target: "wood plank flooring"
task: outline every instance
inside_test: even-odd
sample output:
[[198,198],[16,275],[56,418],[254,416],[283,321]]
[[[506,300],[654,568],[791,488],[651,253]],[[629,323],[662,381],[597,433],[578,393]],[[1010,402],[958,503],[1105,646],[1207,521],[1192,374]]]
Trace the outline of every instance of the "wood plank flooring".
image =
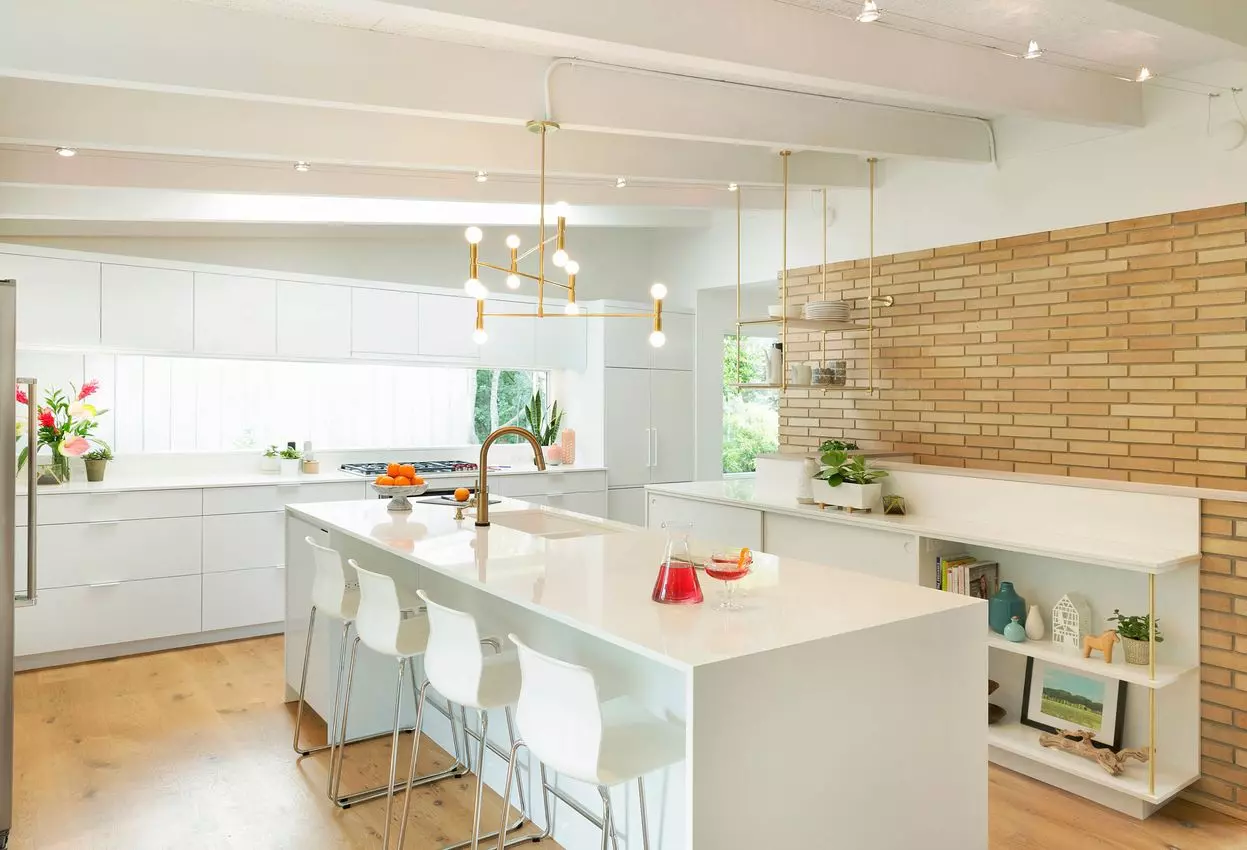
[[[294,712],[283,701],[281,638],[265,638],[19,674],[16,683],[14,850],[217,850],[236,847],[251,850],[371,850],[379,849],[384,805],[374,802],[341,812],[324,797],[325,754],[296,760],[289,746]],[[1144,823],[1117,814],[994,766],[990,778],[990,848],[1001,850],[1247,850],[1247,824],[1186,802],[1176,802]],[[433,850],[467,835],[475,782],[469,777],[417,790],[406,845],[409,850]],[[353,746],[348,752],[343,790],[383,782],[390,756],[387,742]],[[447,755],[432,746],[422,746],[421,771],[450,763]],[[485,823],[497,823],[499,800],[490,794]],[[308,727],[312,740],[324,734],[318,724]]]

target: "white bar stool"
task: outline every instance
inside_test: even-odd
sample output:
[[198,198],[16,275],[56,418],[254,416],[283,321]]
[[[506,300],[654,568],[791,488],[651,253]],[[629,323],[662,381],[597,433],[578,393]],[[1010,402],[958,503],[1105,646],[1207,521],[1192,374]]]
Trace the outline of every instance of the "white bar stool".
[[[366,570],[353,559],[347,560],[358,576],[360,596],[356,622],[356,636],[352,644],[339,735],[336,766],[331,764],[332,789],[331,795],[337,804],[344,808],[382,796],[386,797],[385,846],[387,846],[394,793],[399,784],[396,776],[399,736],[403,730],[399,724],[404,676],[410,674],[413,699],[418,695],[413,660],[425,651],[429,634],[428,618],[413,606],[404,606],[392,577]],[[395,659],[397,666],[397,679],[394,704],[389,782],[385,785],[343,796],[339,792],[343,763],[343,742],[348,724],[354,670],[361,641],[374,652]],[[461,760],[451,711],[435,705],[450,721],[456,761],[449,769],[418,777],[409,777],[404,781],[407,788],[464,775],[471,768]],[[419,723],[413,727],[416,742],[420,738]]]
[[[488,740],[488,711],[501,708],[505,714],[511,746],[516,742],[511,708],[519,698],[522,674],[515,653],[502,653],[498,639],[480,637],[475,618],[470,614],[437,604],[421,589],[416,593],[425,604],[429,623],[429,640],[423,659],[426,678],[419,691],[416,725],[421,724],[428,687],[433,686],[449,703],[477,710],[480,720],[480,734],[467,733],[478,740],[477,767],[478,773],[471,838],[443,849],[452,850],[468,847],[477,850],[481,841],[498,837],[504,841],[505,834],[521,828],[529,820],[522,782],[518,786],[521,814],[520,819],[509,827],[505,825],[509,796],[504,802],[503,831],[480,835],[480,824],[484,785],[483,773],[487,748],[506,761],[510,754]],[[411,797],[409,784],[398,836],[398,850],[403,847]],[[512,839],[506,845],[540,841],[549,835],[549,811],[547,798],[547,828],[545,832]],[[415,774],[419,743],[418,739],[412,751],[409,777]],[[481,649],[485,645],[492,646],[495,654],[486,657]]]
[[637,780],[643,847],[649,850],[649,834],[643,775],[680,762],[685,756],[685,730],[682,724],[661,719],[627,696],[601,702],[593,673],[589,669],[538,653],[510,633],[509,640],[516,645],[522,673],[522,684],[517,706],[517,721],[522,739],[513,745],[503,797],[509,798],[511,779],[519,749],[526,746],[541,763],[568,777],[596,786],[603,801],[603,814],[600,819],[558,789],[545,785],[542,793],[554,796],[602,829],[602,849],[606,850],[609,838],[617,849],[616,824],[609,796],[609,788]]

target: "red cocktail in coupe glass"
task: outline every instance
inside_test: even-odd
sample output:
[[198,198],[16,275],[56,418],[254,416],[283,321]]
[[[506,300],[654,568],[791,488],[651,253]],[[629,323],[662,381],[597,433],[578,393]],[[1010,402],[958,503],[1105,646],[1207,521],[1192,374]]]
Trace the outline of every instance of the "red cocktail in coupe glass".
[[712,556],[705,572],[711,577],[723,581],[725,589],[725,597],[718,606],[719,610],[732,611],[741,610],[743,606],[735,600],[733,593],[735,582],[749,575],[752,562],[752,554],[748,548],[716,551]]

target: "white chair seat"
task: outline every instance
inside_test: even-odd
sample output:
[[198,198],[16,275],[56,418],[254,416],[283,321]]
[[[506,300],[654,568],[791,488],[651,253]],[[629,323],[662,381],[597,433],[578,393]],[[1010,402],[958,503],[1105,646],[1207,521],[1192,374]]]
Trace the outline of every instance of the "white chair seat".
[[652,772],[682,761],[685,756],[685,730],[682,724],[664,720],[654,715],[631,697],[621,697],[601,703],[602,735],[599,753],[597,776],[574,777],[593,784],[611,786],[626,783]]

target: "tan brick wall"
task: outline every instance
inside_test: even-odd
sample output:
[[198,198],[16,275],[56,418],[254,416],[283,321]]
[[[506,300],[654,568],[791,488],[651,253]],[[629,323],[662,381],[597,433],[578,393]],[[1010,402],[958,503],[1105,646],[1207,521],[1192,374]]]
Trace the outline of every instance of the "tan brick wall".
[[[865,447],[913,452],[922,463],[1241,490],[1247,490],[1247,205],[1234,205],[930,249],[876,258],[876,293],[895,296],[895,307],[881,309],[876,324],[877,395],[789,389],[780,402],[780,439],[786,448],[807,448],[833,436],[855,440]],[[1205,502],[1202,587],[1203,775],[1194,795],[1247,814],[1247,503]],[[865,331],[842,334],[788,333],[788,362],[847,360],[854,384],[865,383],[867,363]],[[868,264],[860,260],[828,265],[826,296],[864,299]],[[789,270],[790,305],[821,296],[823,275],[818,267]]]

